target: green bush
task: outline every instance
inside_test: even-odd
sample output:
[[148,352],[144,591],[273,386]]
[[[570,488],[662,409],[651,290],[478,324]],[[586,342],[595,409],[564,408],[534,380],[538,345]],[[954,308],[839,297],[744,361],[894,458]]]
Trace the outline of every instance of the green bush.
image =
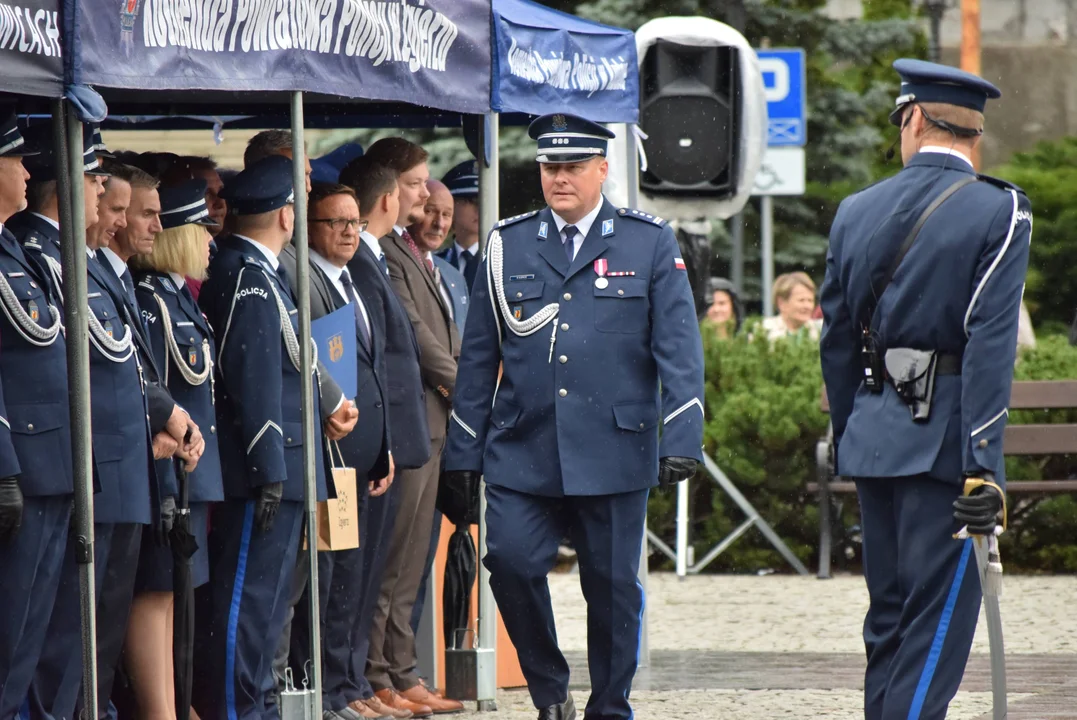
[[[705,446],[707,452],[801,560],[814,569],[818,562],[818,497],[804,490],[815,478],[815,444],[826,432],[829,418],[820,410],[821,375],[817,343],[805,337],[771,343],[751,324],[734,339],[720,339],[704,326],[704,348],[706,367],[706,401]],[[1011,512],[1011,531],[1003,536],[1004,563],[1007,570],[1066,572],[1077,570],[1077,543],[1073,540],[1077,521],[1077,500],[1071,495],[1040,497],[1021,496]],[[690,537],[697,559],[746,520],[738,506],[702,472],[691,484],[690,511]],[[1019,380],[1077,379],[1077,351],[1061,336],[1041,336],[1037,349],[1023,352],[1014,375]],[[751,529],[707,567],[707,571],[751,572],[767,568],[786,573],[792,570],[756,529]],[[1073,457],[1053,458],[1007,458],[1007,476],[1014,480],[1065,479],[1077,474]],[[676,492],[659,490],[651,495],[648,527],[671,544],[675,536]],[[1077,411],[1013,411],[1010,423],[1077,422]],[[855,496],[845,496],[842,521],[845,528],[859,522]]]

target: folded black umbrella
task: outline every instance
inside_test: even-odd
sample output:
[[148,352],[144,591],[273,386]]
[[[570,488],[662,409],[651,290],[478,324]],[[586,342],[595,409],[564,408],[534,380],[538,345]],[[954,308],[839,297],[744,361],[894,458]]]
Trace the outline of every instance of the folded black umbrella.
[[476,549],[467,525],[459,525],[449,539],[443,587],[443,626],[446,648],[455,648],[456,631],[467,629],[469,625],[470,601],[472,587],[476,576]]
[[176,472],[180,494],[177,504],[177,512],[169,538],[173,559],[174,623],[173,652],[174,674],[177,720],[189,720],[192,700],[195,617],[195,608],[192,569],[193,563],[192,559],[199,546],[190,526],[191,521],[188,494],[188,478],[184,461],[176,459]]

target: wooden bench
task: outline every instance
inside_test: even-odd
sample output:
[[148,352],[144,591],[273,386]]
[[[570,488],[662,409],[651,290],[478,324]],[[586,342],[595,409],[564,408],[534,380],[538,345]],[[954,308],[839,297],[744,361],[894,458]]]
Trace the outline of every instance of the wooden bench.
[[[855,482],[844,481],[834,475],[833,434],[831,425],[825,437],[820,439],[816,447],[817,482],[807,484],[808,492],[818,492],[820,505],[820,556],[818,578],[830,578],[832,523],[832,495],[855,493]],[[1014,425],[1008,424],[1004,431],[1003,450],[1005,456],[1044,456],[1077,454],[1077,424],[1034,424]],[[1010,410],[1042,410],[1077,409],[1077,381],[1016,381],[1012,384]],[[1077,480],[1067,479],[1034,480],[1007,480],[1007,495],[1030,494],[1053,494],[1077,492]],[[829,405],[824,386],[821,396],[821,409],[828,414]]]

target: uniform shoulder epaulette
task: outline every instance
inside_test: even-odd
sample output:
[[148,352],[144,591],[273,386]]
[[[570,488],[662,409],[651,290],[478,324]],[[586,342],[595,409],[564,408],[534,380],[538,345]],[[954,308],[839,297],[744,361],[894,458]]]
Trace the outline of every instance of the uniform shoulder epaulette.
[[1014,190],[1022,194],[1025,194],[1024,190],[1018,186],[1002,179],[983,174],[978,174],[977,176],[979,180],[986,182],[1007,191]]
[[628,208],[622,208],[618,210],[618,215],[623,217],[632,218],[661,227],[666,225],[666,222],[663,218],[649,214],[639,210]]
[[537,215],[539,211],[538,210],[500,220],[495,226],[495,228],[500,228],[508,226]]
[[35,249],[42,249],[48,240],[45,236],[36,230],[32,230],[25,236],[22,242],[23,245]]
[[153,284],[151,278],[144,278],[137,283],[136,289],[139,289],[154,293],[156,289]]

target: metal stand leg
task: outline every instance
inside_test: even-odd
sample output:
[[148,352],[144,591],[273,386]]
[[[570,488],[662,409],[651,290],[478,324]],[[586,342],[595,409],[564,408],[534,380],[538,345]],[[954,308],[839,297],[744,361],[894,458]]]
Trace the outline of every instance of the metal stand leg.
[[682,579],[687,575],[688,561],[689,505],[689,486],[690,480],[685,480],[677,485],[677,521],[676,525],[677,531],[676,572],[678,578]]
[[829,453],[829,446],[824,440],[817,443],[816,454],[820,504],[819,509],[820,536],[819,545],[819,564],[817,576],[820,579],[829,579],[831,575],[831,545],[832,531],[830,477],[828,457]]
[[641,625],[638,668],[648,668],[650,664],[649,645],[649,612],[647,608],[648,582],[648,533],[645,529],[638,573],[638,580],[644,596],[644,611],[641,618]]

